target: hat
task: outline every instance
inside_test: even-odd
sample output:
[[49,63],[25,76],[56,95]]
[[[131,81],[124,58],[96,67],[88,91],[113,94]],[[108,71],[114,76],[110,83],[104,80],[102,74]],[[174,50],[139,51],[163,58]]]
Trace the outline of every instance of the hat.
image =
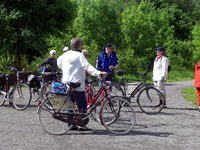
[[109,42],[106,46],[106,48],[114,48],[114,46],[110,43]]
[[155,50],[160,51],[164,51],[165,53],[165,51],[164,47],[159,47]]
[[64,52],[69,50],[69,48],[68,47],[64,47],[63,50]]

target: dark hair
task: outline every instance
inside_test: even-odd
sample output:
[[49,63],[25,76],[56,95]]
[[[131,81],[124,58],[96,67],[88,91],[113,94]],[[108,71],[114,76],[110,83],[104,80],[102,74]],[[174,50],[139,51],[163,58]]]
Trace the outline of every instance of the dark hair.
[[81,45],[79,44],[83,44],[83,39],[81,38],[73,38],[70,42],[71,48],[72,50],[79,49],[77,48]]

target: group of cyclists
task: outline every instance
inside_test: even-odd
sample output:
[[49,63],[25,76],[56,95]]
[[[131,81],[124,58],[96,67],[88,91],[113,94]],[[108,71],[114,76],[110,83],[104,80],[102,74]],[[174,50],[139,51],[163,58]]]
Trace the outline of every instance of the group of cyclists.
[[[87,100],[85,92],[85,84],[86,74],[90,74],[94,76],[100,77],[100,75],[106,75],[106,72],[113,72],[119,65],[118,58],[113,50],[114,46],[110,43],[106,44],[105,49],[99,55],[96,64],[96,68],[91,65],[86,59],[87,55],[87,51],[83,49],[83,38],[73,38],[70,42],[71,50],[67,47],[63,48],[64,53],[56,59],[55,56],[57,51],[53,50],[50,51],[50,57],[45,60],[45,61],[36,67],[40,67],[46,65],[48,66],[46,71],[51,72],[57,72],[59,67],[62,71],[62,82],[65,84],[69,82],[78,83],[82,84],[74,90],[74,94],[69,97],[73,103],[75,98],[78,102],[78,106],[80,110],[84,113],[87,107]],[[163,93],[165,97],[164,106],[166,109],[166,101],[165,82],[167,78],[167,73],[168,75],[167,69],[169,65],[168,58],[164,54],[165,51],[163,47],[156,48],[157,51],[157,56],[154,62],[153,75],[153,79],[155,87]],[[81,127],[74,126],[71,130],[87,131],[92,130],[86,127],[79,128]],[[114,81],[114,73],[106,76],[106,80],[110,81]],[[99,87],[102,84],[99,80]]]

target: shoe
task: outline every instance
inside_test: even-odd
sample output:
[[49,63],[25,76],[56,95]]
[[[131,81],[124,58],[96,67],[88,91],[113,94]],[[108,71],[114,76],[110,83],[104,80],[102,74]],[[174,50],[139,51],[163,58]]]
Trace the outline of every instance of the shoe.
[[80,129],[76,126],[74,126],[69,130],[78,130]]
[[13,105],[13,102],[9,101],[9,105]]
[[163,108],[166,109],[167,107],[167,105],[164,105]]
[[92,129],[85,127],[81,127],[80,126],[79,131],[91,131]]

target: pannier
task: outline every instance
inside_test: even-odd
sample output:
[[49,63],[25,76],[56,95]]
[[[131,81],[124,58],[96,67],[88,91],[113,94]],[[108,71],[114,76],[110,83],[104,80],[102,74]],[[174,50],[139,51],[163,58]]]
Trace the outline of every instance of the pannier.
[[41,88],[40,81],[39,81],[37,76],[35,75],[29,75],[28,78],[28,82],[27,82],[31,89],[32,88],[39,88],[37,89]]

